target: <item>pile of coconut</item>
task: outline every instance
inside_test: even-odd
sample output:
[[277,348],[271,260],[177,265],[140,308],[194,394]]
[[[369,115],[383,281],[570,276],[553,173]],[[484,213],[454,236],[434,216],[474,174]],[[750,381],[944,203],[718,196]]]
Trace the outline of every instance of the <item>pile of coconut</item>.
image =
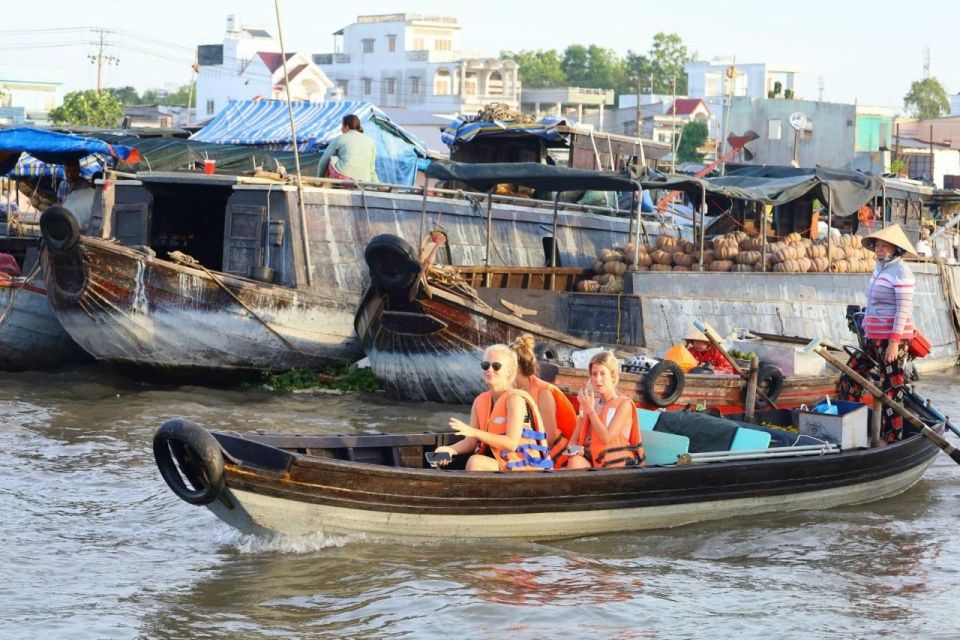
[[[576,290],[586,292],[619,293],[623,291],[623,275],[629,271],[700,271],[700,247],[696,243],[669,236],[658,236],[654,245],[628,245],[603,250],[593,265],[594,277],[578,283]],[[766,250],[766,271],[779,272],[829,272],[841,273],[872,272],[875,262],[874,253],[862,246],[860,237],[848,234],[832,238],[828,265],[826,238],[814,241],[792,232],[781,241],[768,244]],[[706,244],[703,253],[703,268],[708,271],[727,272],[763,271],[762,238],[738,231],[714,238]],[[633,266],[635,257],[637,266]]]

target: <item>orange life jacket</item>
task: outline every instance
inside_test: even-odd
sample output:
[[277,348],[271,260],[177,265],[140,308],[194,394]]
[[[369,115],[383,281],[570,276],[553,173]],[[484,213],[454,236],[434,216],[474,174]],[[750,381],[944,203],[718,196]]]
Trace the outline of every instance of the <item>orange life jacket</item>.
[[553,397],[556,409],[555,421],[557,429],[557,433],[553,441],[549,443],[550,456],[554,463],[555,468],[565,467],[569,457],[565,452],[569,444],[569,440],[576,426],[578,418],[577,413],[569,399],[557,386],[530,375],[530,394],[537,403],[543,390],[549,390]]
[[502,471],[526,471],[542,469],[552,469],[553,465],[545,439],[540,415],[532,396],[517,388],[504,391],[491,408],[492,391],[487,391],[480,394],[474,402],[476,413],[478,428],[496,435],[507,435],[507,398],[519,394],[524,400],[527,410],[520,443],[515,450],[510,451],[482,443],[479,449],[480,453],[490,450]]
[[629,405],[632,421],[629,436],[625,437],[620,433],[614,434],[612,441],[606,442],[601,440],[591,427],[588,416],[584,415],[585,424],[579,435],[579,443],[582,447],[589,440],[589,451],[593,467],[642,466],[645,461],[645,455],[642,445],[637,414],[634,404],[628,397],[622,396],[615,399],[603,407],[600,417],[607,426],[611,423],[616,412],[624,403]]

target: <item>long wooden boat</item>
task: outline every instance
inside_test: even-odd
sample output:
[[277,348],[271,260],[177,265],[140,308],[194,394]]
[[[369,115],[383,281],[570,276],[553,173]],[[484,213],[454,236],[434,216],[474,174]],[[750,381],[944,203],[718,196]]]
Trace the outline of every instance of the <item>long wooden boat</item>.
[[[179,418],[165,423],[154,436],[154,453],[161,473],[173,492],[188,502],[205,505],[219,518],[246,533],[300,535],[317,533],[354,534],[393,538],[515,538],[535,540],[669,527],[738,516],[806,509],[821,509],[885,499],[900,494],[918,481],[939,451],[936,445],[916,434],[890,446],[866,449],[812,451],[803,447],[780,446],[728,456],[691,452],[690,463],[602,470],[513,473],[483,473],[427,468],[423,455],[457,437],[446,433],[318,436],[213,432]],[[793,442],[794,433],[780,442]]]
[[[585,270],[572,268],[486,269],[465,267],[423,269],[408,257],[412,251],[399,238],[381,237],[368,257],[373,278],[356,315],[355,326],[374,373],[385,390],[395,398],[467,404],[483,389],[477,365],[485,347],[497,343],[508,343],[527,332],[536,339],[543,376],[574,397],[587,379],[587,372],[560,364],[570,361],[572,352],[597,346],[597,342],[566,332],[574,325],[587,326],[591,318],[571,317],[564,309],[571,297],[588,299],[598,294],[573,293],[576,282],[589,276]],[[646,408],[704,405],[726,413],[744,411],[745,384],[738,376],[714,374],[685,374],[679,382],[673,375],[626,373],[621,376],[620,392]],[[836,394],[837,374],[786,376],[776,387],[773,400],[788,407],[815,403],[820,397]],[[642,352],[644,347],[624,341],[607,345],[622,352]],[[519,305],[537,313],[529,320],[510,313]],[[470,281],[486,280],[485,287],[473,288]],[[420,274],[416,277],[399,278],[397,274]],[[634,320],[625,316],[624,323]]]
[[45,368],[82,361],[90,358],[70,337],[61,325],[49,303],[42,279],[32,272],[37,263],[37,248],[40,237],[5,237],[0,240],[0,251],[12,254],[25,271],[23,276],[0,279],[0,370],[14,371]]

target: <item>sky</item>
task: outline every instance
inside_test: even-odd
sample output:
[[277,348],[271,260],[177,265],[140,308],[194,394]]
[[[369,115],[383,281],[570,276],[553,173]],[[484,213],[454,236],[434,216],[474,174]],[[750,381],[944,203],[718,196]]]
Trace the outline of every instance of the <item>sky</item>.
[[[926,48],[930,49],[931,71],[951,95],[960,93],[960,41],[956,34],[960,6],[953,0],[875,1],[807,0],[801,3],[739,0],[673,2],[640,0],[592,5],[555,0],[548,11],[543,3],[488,0],[480,4],[430,0],[360,0],[351,4],[311,0],[279,0],[286,50],[323,53],[333,51],[333,32],[355,21],[357,15],[401,12],[452,15],[460,19],[462,49],[495,57],[501,50],[562,49],[571,44],[597,44],[623,55],[629,50],[646,53],[656,32],[677,33],[700,60],[733,55],[741,63],[763,62],[801,66],[797,89],[798,98],[817,99],[822,78],[823,100],[900,108],[911,82],[922,78]],[[96,52],[94,29],[106,29],[107,52],[120,61],[104,68],[104,86],[133,86],[140,91],[189,83],[195,46],[222,42],[227,15],[236,15],[242,25],[257,24],[276,34],[277,24],[274,0],[146,0],[65,2],[50,0],[31,0],[29,10],[7,11],[0,26],[0,65],[56,69],[64,75],[64,91],[96,88],[96,68],[87,57]]]

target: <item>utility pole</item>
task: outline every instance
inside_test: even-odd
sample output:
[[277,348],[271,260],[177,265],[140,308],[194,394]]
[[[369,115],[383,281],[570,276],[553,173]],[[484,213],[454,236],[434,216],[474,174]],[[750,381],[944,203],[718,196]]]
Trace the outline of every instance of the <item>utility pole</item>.
[[87,55],[90,62],[97,65],[97,94],[102,93],[102,70],[104,64],[110,64],[119,65],[119,59],[112,55],[105,55],[104,51],[109,44],[106,40],[106,35],[113,32],[105,29],[94,29],[93,31],[99,35],[99,42],[92,43],[97,47],[97,51],[96,55]]
[[[718,155],[718,159],[723,157],[725,153],[725,147],[727,134],[729,125],[730,114],[736,74],[735,56],[732,63],[726,70],[725,76],[727,83],[727,94],[725,97],[725,104],[723,112],[723,116],[722,131]],[[725,160],[720,165],[720,176],[725,175]]]
[[671,107],[672,115],[672,133],[671,137],[672,149],[671,173],[675,173],[676,169],[676,157],[678,148],[678,144],[676,130],[676,77],[674,75],[672,85],[672,103]]

